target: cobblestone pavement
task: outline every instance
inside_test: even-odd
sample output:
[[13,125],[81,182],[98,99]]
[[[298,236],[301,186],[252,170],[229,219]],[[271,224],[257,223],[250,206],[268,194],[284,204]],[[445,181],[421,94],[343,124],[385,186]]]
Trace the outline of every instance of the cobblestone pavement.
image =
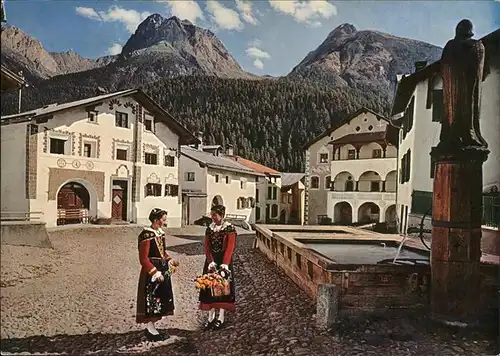
[[171,335],[169,340],[159,343],[146,343],[143,331],[134,321],[135,302],[138,268],[136,245],[137,228],[118,227],[111,229],[88,229],[55,231],[50,233],[55,249],[43,249],[2,245],[1,283],[1,354],[84,354],[107,355],[126,354],[149,355],[329,355],[496,355],[495,330],[488,333],[456,332],[435,327],[424,317],[401,318],[371,317],[359,320],[341,319],[334,331],[320,332],[314,328],[315,304],[274,265],[258,252],[251,249],[252,237],[239,236],[235,258],[235,275],[237,286],[237,312],[228,315],[226,329],[206,332],[200,330],[204,315],[197,310],[197,297],[191,278],[201,271],[203,260],[201,239],[197,237],[168,238],[169,252],[180,260],[181,266],[174,276],[176,315],[159,323],[159,327]]

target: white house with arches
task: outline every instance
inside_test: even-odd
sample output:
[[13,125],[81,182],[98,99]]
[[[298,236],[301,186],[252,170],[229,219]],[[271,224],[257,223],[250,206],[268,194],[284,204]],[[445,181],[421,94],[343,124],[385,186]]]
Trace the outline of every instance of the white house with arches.
[[397,183],[397,149],[386,140],[386,130],[388,123],[386,118],[366,108],[362,108],[351,115],[339,125],[331,129],[318,138],[308,149],[306,169],[306,207],[308,224],[321,223],[321,219],[328,218],[334,223],[343,224],[370,222],[393,222],[396,218],[396,208],[395,204]]
[[155,207],[164,208],[168,213],[167,225],[175,227],[181,224],[181,202],[179,192],[179,161],[180,145],[199,142],[196,138],[141,90],[132,89],[103,95],[63,104],[54,104],[19,114],[2,117],[1,154],[1,214],[12,212],[38,213],[47,226],[71,223],[79,223],[102,219],[147,224],[150,210]]

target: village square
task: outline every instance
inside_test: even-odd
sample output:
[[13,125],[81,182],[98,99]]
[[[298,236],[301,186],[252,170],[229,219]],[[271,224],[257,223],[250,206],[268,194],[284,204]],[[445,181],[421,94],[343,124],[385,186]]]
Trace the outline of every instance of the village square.
[[[291,169],[267,166],[275,158],[246,149],[249,138],[235,138],[232,134],[216,135],[206,122],[194,131],[141,85],[113,90],[92,84],[92,95],[77,94],[76,100],[56,101],[22,111],[25,102],[45,93],[36,86],[44,82],[17,70],[26,60],[2,55],[1,80],[2,99],[10,105],[16,100],[17,111],[1,114],[1,355],[111,355],[120,354],[159,355],[497,355],[500,351],[498,267],[500,263],[500,80],[499,55],[500,29],[477,38],[472,21],[461,19],[450,30],[449,41],[436,61],[418,57],[409,72],[396,72],[390,112],[383,114],[364,104],[350,109],[337,122],[292,150],[300,153],[279,152]],[[170,37],[173,25],[190,34],[194,25],[176,17],[165,19],[155,14],[145,18],[127,44],[133,46],[143,28]],[[211,271],[228,280],[223,302],[213,289],[203,289],[195,278]],[[169,282],[171,310],[149,311],[149,292],[160,306],[160,296],[154,292]],[[121,66],[142,53],[138,50],[127,52],[124,46],[119,59],[89,72]],[[336,28],[338,39],[356,32],[348,24]],[[76,11],[96,21],[96,17],[82,8]],[[291,168],[300,154],[302,170]],[[2,48],[7,35],[9,27],[2,27]],[[2,26],[8,26],[2,2]],[[168,40],[147,44],[154,49]],[[167,35],[156,28],[165,23]]]

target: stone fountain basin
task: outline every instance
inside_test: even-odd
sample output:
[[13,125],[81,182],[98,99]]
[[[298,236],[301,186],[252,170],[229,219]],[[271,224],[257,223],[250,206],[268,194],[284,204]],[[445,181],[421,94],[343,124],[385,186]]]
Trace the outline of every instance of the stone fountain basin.
[[[365,264],[377,264],[382,261],[394,259],[397,253],[399,245],[397,242],[389,240],[368,240],[346,239],[338,239],[334,240],[328,239],[294,239],[302,245],[302,247],[313,251],[317,254],[326,258],[337,264],[354,264],[358,265]],[[419,264],[429,264],[430,256],[429,252],[413,248],[403,246],[398,256],[398,261],[402,261],[417,260]]]

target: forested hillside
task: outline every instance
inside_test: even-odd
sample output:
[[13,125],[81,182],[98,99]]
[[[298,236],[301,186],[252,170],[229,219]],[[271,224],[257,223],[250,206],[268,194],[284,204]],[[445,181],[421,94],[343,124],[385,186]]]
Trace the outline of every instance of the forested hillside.
[[[147,85],[144,89],[168,111],[194,132],[203,131],[206,144],[222,144],[233,143],[237,154],[282,171],[303,171],[303,145],[309,140],[362,106],[384,113],[388,110],[389,98],[373,92],[362,92],[348,87],[332,89],[290,79],[268,79],[259,81],[239,79],[223,79],[215,77],[205,77],[185,76],[161,81]],[[96,95],[96,84],[78,80],[76,76],[74,82],[68,81],[71,76],[62,76],[38,83],[35,88],[25,90],[23,96],[23,111],[56,102],[61,103]],[[16,95],[2,96],[2,114],[16,112]]]

